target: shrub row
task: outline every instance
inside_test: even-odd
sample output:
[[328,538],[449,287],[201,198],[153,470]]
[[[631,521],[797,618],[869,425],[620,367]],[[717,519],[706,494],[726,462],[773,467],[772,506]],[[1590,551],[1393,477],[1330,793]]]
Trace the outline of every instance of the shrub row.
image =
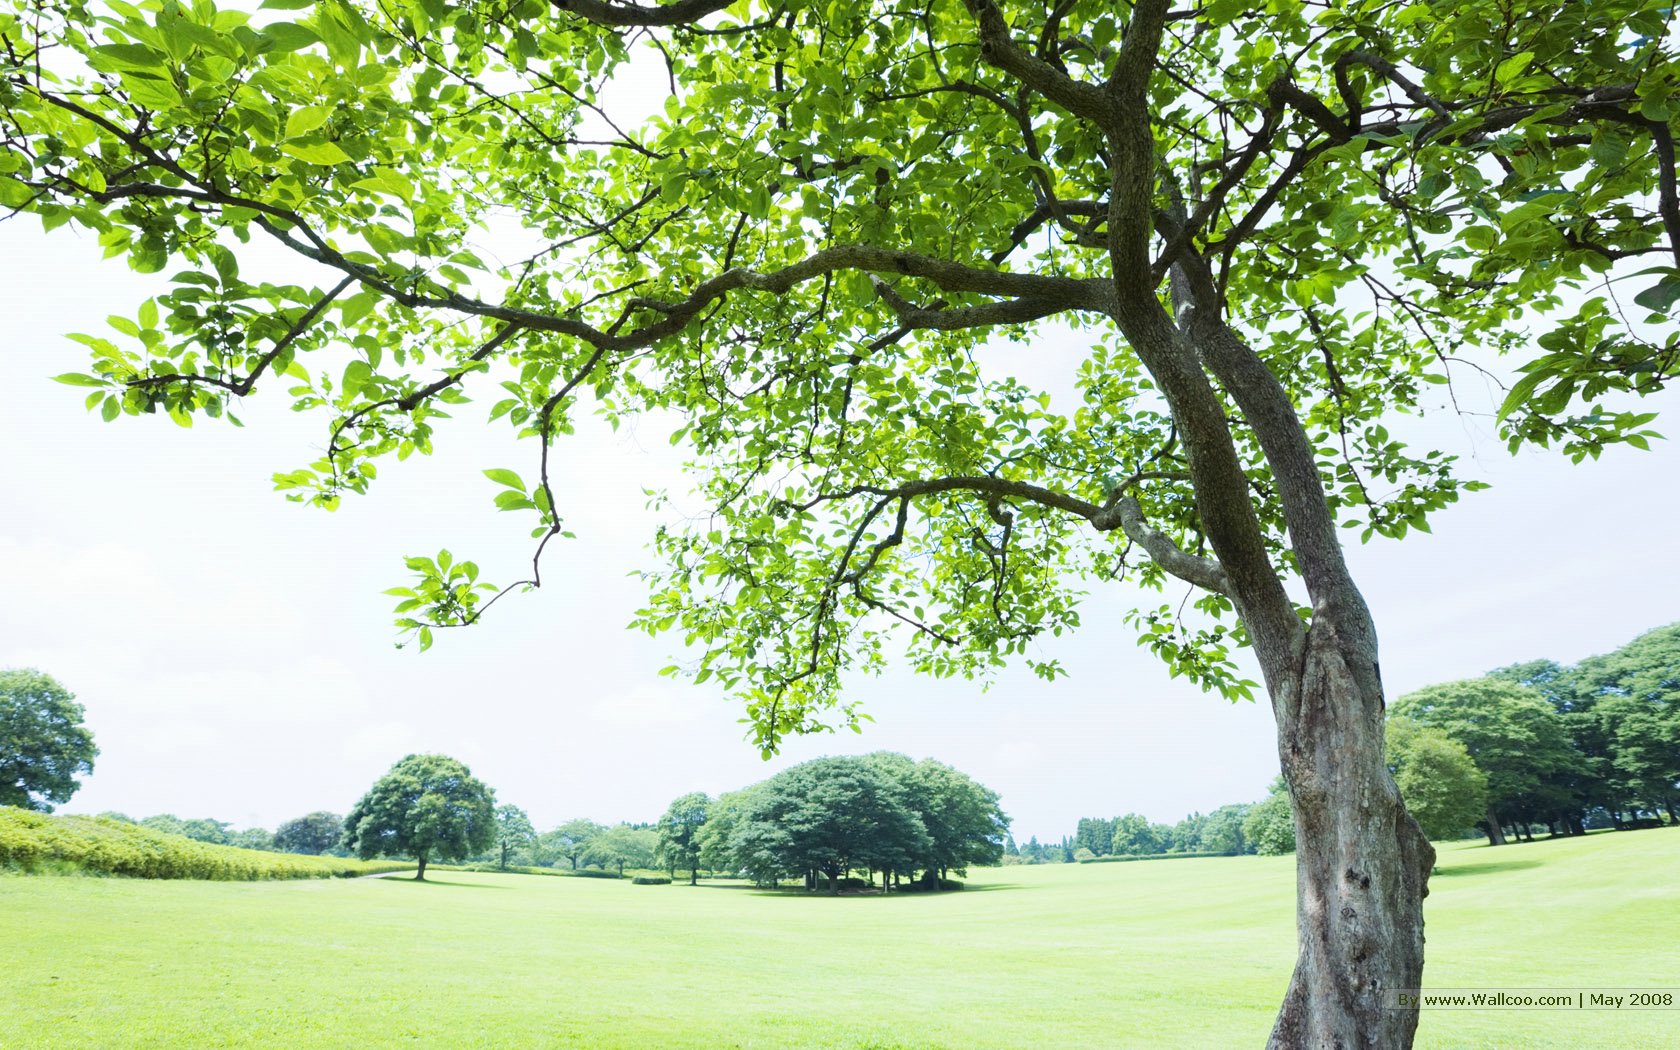
[[0,807],[0,866],[28,872],[63,872],[69,869],[89,873],[165,879],[180,878],[234,881],[239,880],[351,877],[411,869],[412,863],[270,853],[210,844],[103,817],[56,816],[10,807]]
[[1146,861],[1187,858],[1226,857],[1232,854],[1216,852],[1177,852],[1141,855],[1117,855],[1099,856],[1077,861],[1081,864]]
[[672,881],[669,877],[663,876],[636,876],[631,879],[632,884],[637,885],[669,885]]

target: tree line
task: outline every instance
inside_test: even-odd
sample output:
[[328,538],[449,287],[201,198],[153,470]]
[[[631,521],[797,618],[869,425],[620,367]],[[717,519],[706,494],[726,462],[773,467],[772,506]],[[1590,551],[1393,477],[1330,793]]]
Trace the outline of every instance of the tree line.
[[[1537,829],[1557,835],[1577,835],[1596,827],[1628,828],[1680,822],[1680,622],[1651,630],[1611,653],[1590,657],[1570,667],[1545,658],[1500,668],[1480,678],[1426,687],[1395,702],[1391,715],[1391,733],[1403,721],[1442,732],[1463,748],[1485,781],[1478,811],[1464,826],[1474,823],[1492,844],[1531,838]],[[1478,799],[1472,785],[1455,800],[1463,810]]]
[[[1635,828],[1680,823],[1680,622],[1648,631],[1615,651],[1566,666],[1544,658],[1500,668],[1478,678],[1428,686],[1395,700],[1386,719],[1385,757],[1408,808],[1431,840],[1484,834],[1493,846],[1543,833],[1575,836],[1599,828]],[[1129,855],[1287,853],[1296,848],[1288,789],[1280,778],[1260,803],[1224,805],[1209,815],[1192,814],[1174,825],[1151,822],[1136,813],[1114,818],[1081,818],[1073,834],[1052,845],[1007,843],[1005,863],[1046,863]]]
[[673,879],[681,869],[696,883],[703,872],[745,878],[770,887],[793,879],[814,890],[820,881],[831,892],[879,878],[883,890],[949,887],[949,876],[975,864],[995,864],[1002,860],[1008,825],[996,793],[944,763],[880,751],[866,756],[821,758],[797,765],[754,785],[716,797],[695,791],[676,798],[656,822],[608,826],[579,817],[539,833],[524,808],[495,802],[495,794],[458,761],[443,755],[409,755],[382,776],[345,817],[319,811],[288,821],[272,833],[260,828],[234,830],[226,821],[161,814],[136,821],[120,813],[103,815],[208,843],[292,853],[406,857],[417,861],[422,879],[427,863],[465,861],[510,866],[566,867],[575,872],[664,868]]

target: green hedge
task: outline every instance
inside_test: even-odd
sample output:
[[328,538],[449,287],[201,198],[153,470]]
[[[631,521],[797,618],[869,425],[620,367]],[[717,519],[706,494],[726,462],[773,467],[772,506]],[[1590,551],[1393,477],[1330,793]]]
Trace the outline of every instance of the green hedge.
[[630,881],[635,885],[669,885],[672,881],[668,876],[635,876]]
[[1215,852],[1181,852],[1140,855],[1113,855],[1099,856],[1076,862],[1082,864],[1130,862],[1190,858],[1225,857],[1234,855]]
[[238,880],[351,877],[411,869],[412,863],[272,853],[204,843],[105,817],[57,816],[9,807],[0,807],[0,867],[29,872],[80,872],[160,879],[184,878],[231,881]]

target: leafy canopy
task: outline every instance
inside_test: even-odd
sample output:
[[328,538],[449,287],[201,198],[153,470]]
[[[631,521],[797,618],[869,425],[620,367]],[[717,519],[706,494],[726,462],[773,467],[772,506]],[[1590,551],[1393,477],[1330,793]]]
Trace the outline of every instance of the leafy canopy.
[[76,776],[91,773],[97,752],[91,732],[82,724],[84,709],[67,690],[52,677],[32,669],[0,670],[0,805],[51,812],[53,805],[67,801],[81,785]]
[[[838,693],[842,667],[880,668],[891,631],[904,631],[914,666],[936,674],[978,674],[1014,655],[1055,676],[1031,640],[1078,626],[1079,581],[1191,582],[1201,593],[1188,619],[1172,601],[1136,612],[1141,639],[1173,669],[1233,698],[1253,695],[1229,659],[1255,624],[1232,624],[1228,584],[1298,571],[1275,456],[1222,372],[1216,412],[1192,420],[1166,401],[1174,362],[1138,342],[1140,306],[1170,304],[1184,328],[1214,317],[1261,358],[1293,406],[1334,519],[1360,536],[1403,536],[1467,489],[1445,454],[1407,447],[1382,420],[1427,406],[1488,354],[1507,351],[1520,378],[1497,409],[1508,441],[1559,444],[1578,458],[1652,433],[1615,395],[1652,393],[1672,377],[1680,350],[1667,317],[1680,292],[1680,216],[1673,142],[1679,72],[1669,0],[1347,0],[1071,1],[1050,5],[910,0],[826,4],[698,0],[648,7],[602,1],[271,0],[256,14],[209,3],[6,0],[0,7],[0,207],[91,231],[108,254],[165,277],[157,295],[79,340],[92,366],[60,376],[105,417],[159,412],[186,426],[260,391],[329,419],[324,455],[275,479],[287,495],[326,507],[367,489],[386,460],[430,451],[435,423],[474,396],[530,447],[519,466],[486,469],[496,508],[524,517],[538,546],[524,587],[541,583],[541,547],[565,530],[550,448],[583,414],[674,419],[709,513],[662,529],[642,628],[678,631],[700,651],[691,671],[740,693],[760,745],[860,717]],[[416,582],[396,590],[398,624],[429,646],[437,629],[471,623],[502,593],[448,550],[408,560]],[[657,47],[671,97],[643,127],[615,124],[602,90],[643,41]],[[1015,379],[1006,362],[1035,352],[1053,321],[1086,348],[1065,405]],[[1209,563],[1208,543],[1232,553],[1230,508],[1246,500],[1259,533],[1240,566]],[[290,254],[306,276],[263,268],[254,242]]]
[[496,837],[494,793],[458,761],[441,754],[409,755],[397,763],[357,803],[344,820],[344,846],[363,860],[381,856],[411,855],[423,863],[430,860],[457,861],[489,849]]

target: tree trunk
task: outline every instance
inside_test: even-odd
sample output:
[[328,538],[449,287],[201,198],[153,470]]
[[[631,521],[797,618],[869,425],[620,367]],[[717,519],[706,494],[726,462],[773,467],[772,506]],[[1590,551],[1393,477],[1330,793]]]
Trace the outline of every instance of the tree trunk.
[[1383,759],[1383,696],[1374,661],[1362,661],[1356,646],[1343,646],[1327,618],[1315,618],[1297,674],[1283,681],[1278,698],[1280,759],[1292,793],[1297,847],[1298,959],[1288,991],[1268,1045],[1272,1050],[1400,1050],[1411,1046],[1418,1018],[1416,1010],[1393,1009],[1398,991],[1420,987],[1424,946],[1422,905],[1435,852],[1405,807]]
[[418,881],[424,881],[427,858],[424,852],[417,855],[418,870],[415,879]]
[[692,868],[691,869],[691,875],[690,886],[697,886],[698,880],[698,871],[697,866]]
[[1499,817],[1490,805],[1488,809],[1485,822],[1490,846],[1504,845],[1506,840]]

